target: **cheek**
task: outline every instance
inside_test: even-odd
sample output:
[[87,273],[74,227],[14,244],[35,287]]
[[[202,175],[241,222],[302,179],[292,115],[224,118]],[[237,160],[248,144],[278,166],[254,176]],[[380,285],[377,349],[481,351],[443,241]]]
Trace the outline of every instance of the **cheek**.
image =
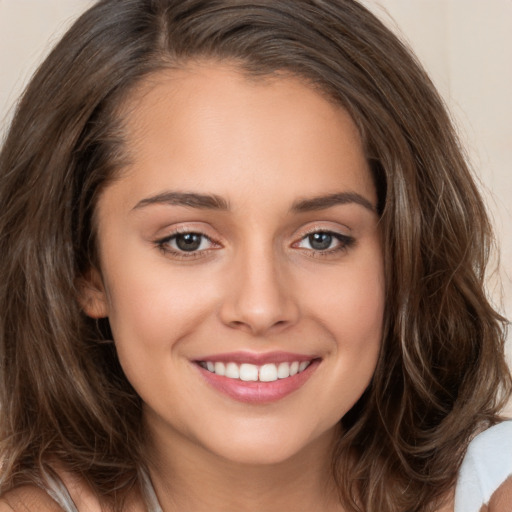
[[110,314],[109,319],[120,363],[126,376],[146,404],[159,400],[169,401],[167,394],[163,392],[171,383],[174,390],[181,389],[180,394],[185,392],[180,386],[179,375],[184,363],[181,356],[182,348],[187,346],[187,341],[207,317],[215,302],[215,298],[210,287],[198,287],[198,282],[192,282],[185,272],[167,273],[162,269],[148,265],[142,270],[129,270],[125,267],[119,266],[111,273],[108,285]]
[[152,265],[147,263],[139,266],[128,262],[112,268],[107,285],[109,305],[109,318],[116,343],[121,350],[137,350],[143,358],[144,347],[151,349],[151,354],[166,350],[193,331],[208,315],[215,303],[215,285],[211,275],[208,279],[199,272],[192,278],[191,272],[176,271],[170,272],[168,264]]
[[337,331],[337,348],[340,356],[339,361],[345,366],[345,371],[361,377],[365,388],[374,372],[381,346],[385,303],[385,284],[382,269],[379,261],[376,264],[356,269],[350,277],[353,279],[352,283],[348,282],[346,288],[341,291],[340,305],[341,309]]
[[317,273],[315,277],[315,286],[309,286],[308,290],[303,290],[301,295],[309,297],[309,308],[321,324],[331,333],[339,349],[350,350],[364,350],[369,345],[380,344],[382,330],[385,300],[385,282],[382,261],[370,253],[370,257],[366,258],[362,257],[360,262],[335,272]]
[[352,334],[348,337],[354,340],[356,349],[359,348],[364,349],[366,345],[380,344],[382,332],[384,309],[385,292],[384,283],[380,273],[375,273],[370,270],[366,272],[362,271],[357,282],[354,282],[352,288],[349,284],[347,289],[343,291],[341,299],[342,306],[344,310],[342,315],[343,321],[340,326],[340,329],[345,330]]
[[309,294],[309,312],[316,320],[317,325],[321,325],[330,341],[330,356],[325,361],[332,371],[325,373],[330,377],[325,389],[332,392],[325,395],[332,407],[342,415],[357,401],[368,385],[375,371],[381,345],[385,303],[385,282],[382,262],[378,251],[369,251],[367,258],[363,253],[357,263],[330,275],[317,273],[315,286]]

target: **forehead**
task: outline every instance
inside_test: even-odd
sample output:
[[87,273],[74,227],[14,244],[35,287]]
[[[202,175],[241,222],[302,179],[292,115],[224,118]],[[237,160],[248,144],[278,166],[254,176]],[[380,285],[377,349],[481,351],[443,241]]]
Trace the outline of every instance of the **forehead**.
[[307,187],[319,188],[309,193],[325,193],[328,187],[347,189],[359,188],[366,191],[371,202],[375,203],[375,193],[359,133],[349,114],[305,82],[296,77],[281,75],[253,79],[232,66],[204,63],[177,70],[167,70],[156,73],[145,80],[126,102],[123,115],[126,148],[130,161],[125,176],[130,176],[135,190],[149,194],[164,188],[196,189],[207,188],[207,192],[229,195],[229,191],[221,189],[227,184],[257,187],[263,179],[290,190]]

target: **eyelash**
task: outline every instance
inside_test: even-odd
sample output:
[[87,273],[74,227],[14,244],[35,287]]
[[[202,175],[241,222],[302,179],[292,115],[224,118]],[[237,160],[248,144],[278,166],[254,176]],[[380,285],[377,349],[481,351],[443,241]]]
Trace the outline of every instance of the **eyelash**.
[[155,245],[166,255],[170,255],[178,259],[191,260],[205,256],[211,249],[210,247],[206,249],[190,251],[186,251],[173,248],[169,245],[174,241],[178,238],[176,237],[188,235],[194,235],[201,238],[201,245],[203,240],[207,240],[211,245],[219,247],[220,245],[203,233],[197,231],[184,229],[186,230],[178,230],[172,234],[161,239],[155,241]]
[[[292,246],[308,251],[312,257],[320,258],[332,256],[346,251],[354,245],[356,241],[354,237],[333,231],[320,228],[316,228],[311,230],[302,236],[299,242],[295,242]],[[323,250],[310,249],[297,247],[298,244],[307,240],[310,236],[317,235],[327,235],[338,241],[336,247]]]
[[[203,233],[192,230],[180,230],[153,243],[166,255],[170,255],[176,258],[186,260],[191,260],[203,257],[209,253],[213,249],[220,247],[220,244],[211,239],[210,237]],[[355,244],[356,240],[353,237],[332,231],[323,229],[314,229],[303,235],[298,242],[292,243],[292,247],[304,250],[310,253],[312,257],[318,258],[331,256],[346,251]],[[178,236],[193,235],[201,238],[201,245],[205,239],[214,247],[209,247],[205,249],[188,251],[172,248],[170,244],[176,241]],[[305,241],[310,237],[317,234],[330,236],[338,242],[336,247],[323,250],[318,250],[298,247],[299,244]]]

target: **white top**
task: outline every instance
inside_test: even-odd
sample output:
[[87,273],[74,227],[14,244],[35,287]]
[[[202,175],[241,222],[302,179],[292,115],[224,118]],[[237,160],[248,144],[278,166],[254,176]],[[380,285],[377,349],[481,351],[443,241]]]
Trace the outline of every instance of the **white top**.
[[460,470],[455,493],[455,512],[479,512],[482,506],[488,503],[492,495],[508,477],[512,475],[512,419],[496,425],[476,436],[470,444]]

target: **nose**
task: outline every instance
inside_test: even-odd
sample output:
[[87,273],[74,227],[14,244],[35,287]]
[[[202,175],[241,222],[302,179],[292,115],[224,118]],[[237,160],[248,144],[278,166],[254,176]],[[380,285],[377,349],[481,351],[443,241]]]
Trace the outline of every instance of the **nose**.
[[254,252],[248,257],[241,256],[233,266],[230,272],[230,281],[226,288],[220,311],[220,316],[223,323],[232,328],[238,329],[256,336],[260,336],[281,331],[296,323],[299,317],[299,306],[294,298],[293,285],[283,265],[278,265],[276,257],[269,250]]

